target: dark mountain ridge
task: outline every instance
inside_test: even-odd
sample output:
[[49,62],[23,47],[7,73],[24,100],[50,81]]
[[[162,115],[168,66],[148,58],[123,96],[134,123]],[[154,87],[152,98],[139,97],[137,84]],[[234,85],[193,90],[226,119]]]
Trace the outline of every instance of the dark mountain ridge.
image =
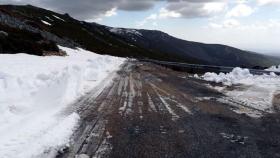
[[95,23],[89,23],[77,20],[71,17],[67,14],[60,14],[47,10],[29,5],[24,6],[4,5],[0,5],[0,32],[0,53],[26,53],[38,55],[43,55],[49,52],[59,52],[57,45],[60,45],[73,48],[77,47],[81,47],[100,54],[106,54],[123,57],[146,58],[161,60],[186,62],[190,63],[216,65],[253,67],[258,66],[265,67],[277,64],[280,64],[280,59],[246,51],[224,45],[214,44],[206,44],[178,39],[160,31],[151,30],[115,28],[109,27]]

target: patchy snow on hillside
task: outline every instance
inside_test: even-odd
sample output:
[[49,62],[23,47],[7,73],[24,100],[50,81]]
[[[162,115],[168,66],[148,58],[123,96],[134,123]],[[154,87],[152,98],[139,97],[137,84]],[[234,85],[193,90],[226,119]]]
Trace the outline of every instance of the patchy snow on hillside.
[[44,17],[51,21],[55,21],[54,20],[47,16]]
[[[218,74],[209,72],[203,75],[201,78],[207,81],[210,81],[218,83],[221,83],[225,86],[219,87],[213,87],[227,96],[226,100],[239,104],[239,103],[252,110],[255,111],[273,112],[273,99],[274,95],[280,93],[280,76],[275,75],[274,73],[259,75],[252,75],[248,69],[235,68],[232,72],[226,74],[222,73]],[[260,116],[248,111],[243,113],[245,113],[251,116],[256,116],[256,117]],[[234,88],[226,88],[230,86]],[[240,114],[244,112],[238,111]]]
[[134,29],[130,29],[120,28],[112,28],[111,27],[110,32],[117,34],[131,34],[139,36],[142,36],[142,34],[138,31]]
[[42,20],[40,21],[45,24],[46,25],[52,26],[50,25],[53,25],[48,22],[43,20]]
[[43,57],[24,54],[1,54],[0,57],[0,158],[12,158],[51,157],[55,156],[56,151],[67,145],[79,118],[78,114],[74,113],[70,114],[65,114],[64,109],[77,99],[97,86],[106,78],[117,70],[124,61],[124,59],[115,57],[98,55],[88,51],[81,49],[76,50],[63,47],[59,47],[69,55],[64,57],[53,56]]
[[65,22],[65,20],[55,15],[51,15],[57,19],[62,21]]

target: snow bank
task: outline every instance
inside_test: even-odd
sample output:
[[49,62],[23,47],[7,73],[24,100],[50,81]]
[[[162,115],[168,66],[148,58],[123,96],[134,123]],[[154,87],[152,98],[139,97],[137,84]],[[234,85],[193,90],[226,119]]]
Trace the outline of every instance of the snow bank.
[[218,83],[224,83],[222,84],[227,85],[238,84],[240,81],[241,80],[249,78],[252,78],[253,76],[248,69],[234,68],[231,73],[226,74],[222,73],[218,74],[209,72],[203,75],[203,79],[208,81],[212,81]]
[[25,54],[8,55],[0,55],[0,148],[0,158],[18,158],[41,157],[45,154],[49,154],[59,149],[67,144],[78,120],[79,116],[75,113],[68,115],[62,113],[66,106],[95,87],[111,73],[119,68],[125,59],[113,57],[98,55],[82,49],[75,50],[63,47],[59,48],[67,52],[68,56],[64,57],[59,57],[55,56],[45,57],[34,56]]
[[[219,87],[217,88],[229,97],[235,101],[243,104],[254,109],[269,112],[273,112],[273,106],[272,104],[274,95],[280,91],[280,76],[275,75],[275,73],[270,73],[270,75],[265,74],[261,75],[252,75],[248,69],[235,68],[232,72],[226,74],[222,73],[218,74],[209,72],[203,75],[202,79],[218,83],[222,83],[224,86],[223,88]],[[233,85],[238,85],[232,90],[227,89],[226,86],[231,86]]]
[[278,66],[273,66],[265,70],[270,71],[280,72],[280,65]]

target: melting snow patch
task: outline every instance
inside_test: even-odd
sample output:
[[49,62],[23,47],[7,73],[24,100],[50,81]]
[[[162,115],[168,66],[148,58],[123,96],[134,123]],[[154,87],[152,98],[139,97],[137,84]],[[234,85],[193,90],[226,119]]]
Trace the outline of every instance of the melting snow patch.
[[228,140],[232,143],[236,143],[244,145],[248,138],[247,136],[236,135],[234,134],[220,133],[220,134],[223,138]]
[[49,23],[43,20],[41,20],[41,22],[47,25],[51,26],[52,24]]
[[[214,73],[206,73],[201,77],[205,80],[210,81],[218,83],[223,83],[224,87],[219,87],[219,91],[224,93],[230,98],[236,102],[238,102],[247,107],[258,110],[266,112],[273,112],[273,98],[275,94],[279,93],[280,87],[280,77],[272,73],[269,75],[264,74],[262,75],[252,75],[248,69],[235,68],[232,72],[226,74],[222,73],[218,74]],[[231,86],[236,85],[232,88],[226,88],[226,86]]]
[[55,21],[54,20],[47,16],[44,17],[51,21]]
[[132,34],[140,36],[142,36],[142,35],[139,31],[132,29],[117,28],[112,28],[111,27],[110,32],[117,34],[127,34],[125,33],[130,34]]
[[65,20],[55,15],[52,16],[55,17],[55,18],[60,20],[64,22],[65,22]]
[[0,158],[17,158],[42,157],[42,155],[48,155],[45,157],[51,157],[56,155],[49,156],[54,152],[67,145],[67,144],[72,133],[79,118],[76,113],[68,114],[63,114],[66,107],[78,98],[100,84],[109,74],[118,69],[120,65],[124,62],[125,59],[108,56],[103,56],[81,49],[76,50],[63,47],[59,47],[69,55],[62,57],[53,56],[45,57],[34,56],[25,54],[1,54],[0,57],[0,146]]

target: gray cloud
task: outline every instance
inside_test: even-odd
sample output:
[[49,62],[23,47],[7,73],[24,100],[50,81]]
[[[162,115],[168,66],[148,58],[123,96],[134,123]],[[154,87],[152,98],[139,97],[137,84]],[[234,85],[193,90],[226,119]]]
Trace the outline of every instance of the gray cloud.
[[118,8],[122,10],[131,11],[138,11],[151,9],[154,5],[155,4],[155,0],[122,0],[121,2],[117,4]]
[[[174,11],[178,13],[180,13],[183,18],[188,18],[207,17],[212,16],[223,11],[225,8],[226,0],[196,0],[198,1],[192,0],[185,1],[175,0],[169,0],[173,2],[171,2],[167,5],[166,9],[170,11]],[[220,2],[218,3],[213,4],[206,6],[205,6],[207,2]]]
[[29,4],[53,10],[62,13],[68,13],[75,17],[76,18],[84,20],[93,18],[105,13],[106,11],[110,10],[115,7],[121,10],[130,11],[140,11],[147,10],[151,8],[155,5],[156,0],[78,0],[25,0],[0,0],[0,4]]
[[167,2],[167,9],[181,13],[185,18],[194,17],[198,17],[205,16],[205,11],[202,10],[203,3],[207,2],[211,2],[224,1],[222,0],[78,0],[80,1],[74,0],[0,0],[0,4],[29,4],[50,9],[62,13],[69,13],[74,17],[83,20],[87,19],[91,19],[99,16],[103,14],[107,11],[115,7],[120,10],[131,11],[141,11],[151,9],[157,2],[162,1]]
[[69,13],[76,18],[84,20],[99,16],[100,15],[114,7],[115,7],[119,0],[112,0],[108,1],[100,0],[79,0],[81,1],[73,0],[44,0],[44,1],[43,5],[48,7],[56,11],[63,13]]

